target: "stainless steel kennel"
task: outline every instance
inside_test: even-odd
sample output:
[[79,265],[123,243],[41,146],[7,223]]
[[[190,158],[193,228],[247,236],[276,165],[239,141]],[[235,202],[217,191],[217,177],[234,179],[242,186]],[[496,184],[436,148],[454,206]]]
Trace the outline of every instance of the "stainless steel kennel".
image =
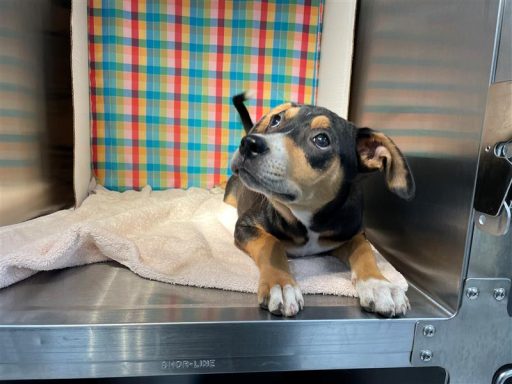
[[0,379],[149,376],[153,375],[401,367],[443,367],[451,383],[465,384],[504,383],[510,373],[494,374],[512,361],[512,310],[510,286],[512,275],[512,229],[508,229],[511,208],[512,70],[511,50],[512,0],[467,1],[363,1],[359,2],[352,82],[350,119],[359,125],[379,129],[391,135],[406,152],[416,179],[418,195],[412,203],[404,203],[384,191],[380,177],[368,177],[366,188],[366,224],[371,241],[400,269],[410,282],[411,312],[403,319],[384,319],[362,312],[353,298],[307,296],[308,308],[294,320],[280,319],[258,309],[253,295],[175,286],[143,280],[117,265],[103,264],[39,274],[0,292]]

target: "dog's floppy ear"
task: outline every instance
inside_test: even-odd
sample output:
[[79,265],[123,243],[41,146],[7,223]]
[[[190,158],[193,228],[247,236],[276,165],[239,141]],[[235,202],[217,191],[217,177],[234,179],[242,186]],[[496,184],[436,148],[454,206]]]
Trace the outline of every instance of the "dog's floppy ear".
[[405,200],[411,200],[415,194],[415,183],[411,172],[406,160],[399,149],[391,139],[382,133],[368,128],[359,128],[357,131],[356,146],[358,155],[360,172],[369,172],[377,170],[384,171],[387,186],[389,190]]

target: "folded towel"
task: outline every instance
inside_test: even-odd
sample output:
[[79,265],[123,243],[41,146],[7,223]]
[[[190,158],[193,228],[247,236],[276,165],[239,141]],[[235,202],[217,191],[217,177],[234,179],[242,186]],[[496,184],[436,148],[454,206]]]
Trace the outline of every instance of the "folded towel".
[[[126,266],[141,277],[170,283],[246,292],[257,292],[258,270],[251,258],[234,246],[233,233],[237,215],[234,208],[222,202],[223,191],[219,189],[209,191],[201,189],[153,191],[148,186],[141,191],[113,192],[97,186],[91,194],[78,209],[60,211],[53,214],[15,225],[0,227],[0,288],[5,287],[41,271],[63,268],[110,260],[114,260]],[[328,256],[289,259],[291,268],[303,292],[352,296],[358,296],[350,281],[350,271],[336,258]],[[383,257],[377,254],[378,263],[386,278],[406,289],[407,281]]]

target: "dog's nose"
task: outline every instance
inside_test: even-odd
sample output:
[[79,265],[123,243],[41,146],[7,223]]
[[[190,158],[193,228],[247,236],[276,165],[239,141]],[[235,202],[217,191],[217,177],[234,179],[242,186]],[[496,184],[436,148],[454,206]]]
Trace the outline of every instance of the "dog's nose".
[[253,158],[264,153],[268,151],[268,147],[265,140],[262,137],[254,135],[248,135],[241,139],[240,152],[244,157],[249,158]]

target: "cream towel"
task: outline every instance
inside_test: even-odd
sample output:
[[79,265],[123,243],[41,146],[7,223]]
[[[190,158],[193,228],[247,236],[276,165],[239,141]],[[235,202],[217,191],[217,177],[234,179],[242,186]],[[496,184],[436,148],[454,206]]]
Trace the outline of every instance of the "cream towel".
[[[257,289],[258,271],[252,259],[233,245],[233,233],[237,215],[234,208],[222,202],[223,194],[221,190],[206,191],[201,189],[153,191],[148,186],[139,192],[131,191],[121,193],[109,191],[97,186],[93,193],[76,210],[65,210],[23,223],[0,228],[0,288],[5,287],[41,271],[63,268],[110,260],[114,260],[126,266],[139,275],[146,278],[170,283],[254,293]],[[290,258],[291,268],[303,292],[352,296],[358,296],[350,281],[350,273],[344,265],[332,256]],[[407,281],[382,256],[377,255],[380,268],[389,280],[406,289]]]

